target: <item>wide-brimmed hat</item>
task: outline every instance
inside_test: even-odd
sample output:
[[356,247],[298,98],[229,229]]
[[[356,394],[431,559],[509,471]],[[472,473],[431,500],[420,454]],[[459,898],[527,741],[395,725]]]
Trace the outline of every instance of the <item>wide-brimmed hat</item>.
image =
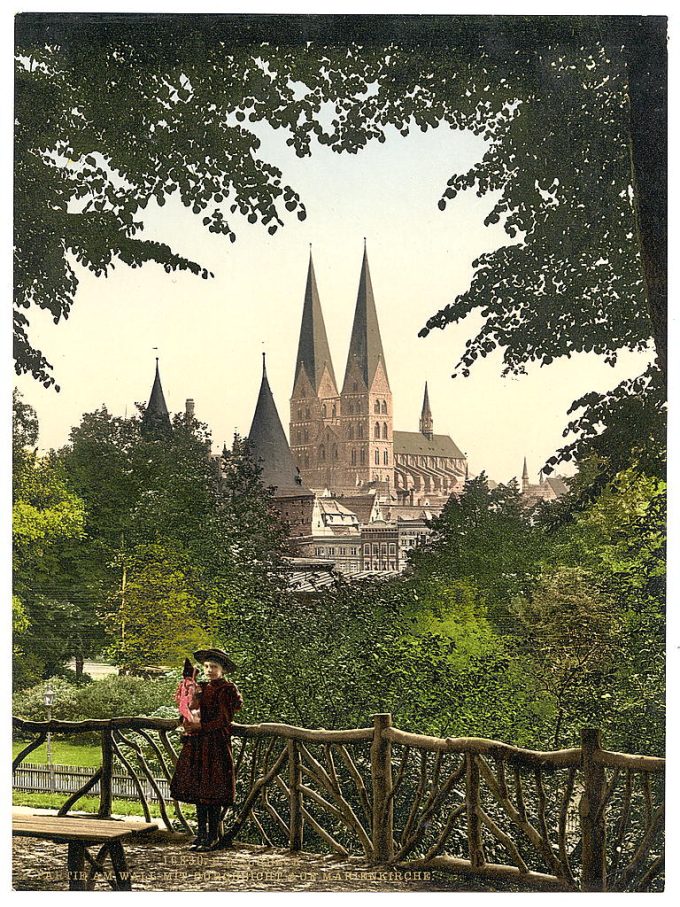
[[223,650],[215,648],[208,648],[199,650],[193,653],[193,657],[199,662],[214,661],[221,665],[226,672],[233,672],[238,668],[235,664]]

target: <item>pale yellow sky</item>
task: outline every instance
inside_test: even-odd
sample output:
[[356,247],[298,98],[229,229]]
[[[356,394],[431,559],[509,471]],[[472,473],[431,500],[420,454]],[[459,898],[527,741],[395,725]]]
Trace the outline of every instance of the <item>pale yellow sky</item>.
[[206,281],[183,272],[168,274],[157,264],[134,270],[120,264],[105,280],[79,269],[80,285],[70,319],[55,327],[48,317],[32,316],[32,336],[53,364],[62,393],[46,390],[26,375],[16,384],[39,414],[42,448],[61,446],[82,414],[104,404],[115,414],[133,413],[135,402],[149,399],[157,346],[165,395],[171,412],[183,409],[186,397],[194,397],[197,417],[210,425],[217,450],[236,431],[248,433],[259,386],[262,350],[267,351],[268,373],[282,422],[287,425],[310,242],[337,379],[342,381],[356,296],[363,244],[366,235],[375,297],[394,401],[395,429],[417,430],[424,384],[428,380],[436,433],[448,433],[468,456],[472,473],[484,471],[499,482],[520,474],[525,455],[532,477],[560,444],[567,409],[574,398],[589,390],[604,391],[644,369],[645,356],[625,352],[614,370],[595,356],[580,355],[517,378],[501,379],[500,356],[491,356],[476,365],[467,379],[449,377],[475,322],[416,337],[428,317],[469,286],[473,258],[507,240],[500,226],[485,228],[481,222],[493,203],[469,191],[440,212],[436,204],[451,173],[466,168],[484,150],[480,139],[442,127],[424,134],[418,131],[405,138],[395,131],[384,144],[374,143],[357,155],[341,156],[317,145],[311,158],[300,160],[286,147],[284,135],[262,129],[263,153],[283,170],[284,178],[300,192],[309,217],[302,224],[294,217],[272,238],[263,227],[234,220],[238,238],[235,244],[206,231],[198,217],[173,200],[145,213],[147,237],[165,241],[213,271],[216,279]]

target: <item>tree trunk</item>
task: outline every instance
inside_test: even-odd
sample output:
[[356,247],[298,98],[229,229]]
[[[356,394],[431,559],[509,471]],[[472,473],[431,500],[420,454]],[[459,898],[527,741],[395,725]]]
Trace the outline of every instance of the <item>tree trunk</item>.
[[659,367],[665,382],[667,370],[667,81],[667,38],[665,17],[646,17],[645,27],[641,29],[637,21],[631,28],[626,47],[629,86],[632,166],[642,266]]

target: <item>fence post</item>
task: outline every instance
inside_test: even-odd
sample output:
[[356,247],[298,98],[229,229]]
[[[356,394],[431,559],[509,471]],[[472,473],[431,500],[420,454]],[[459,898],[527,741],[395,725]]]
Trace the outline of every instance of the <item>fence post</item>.
[[384,731],[392,726],[392,717],[389,713],[373,715],[374,729],[370,755],[373,798],[372,825],[373,862],[377,864],[388,864],[394,859],[393,824],[394,803],[391,795],[392,787],[392,764],[391,743],[384,735]]
[[486,859],[483,843],[480,813],[481,806],[480,799],[480,775],[478,762],[474,753],[468,751],[465,755],[466,769],[466,808],[469,857],[471,865],[476,868],[484,866]]
[[99,818],[107,818],[111,816],[112,804],[113,749],[112,744],[112,734],[111,730],[107,729],[101,731],[102,765],[102,773],[100,781],[100,800],[98,812]]
[[587,728],[582,730],[582,768],[584,775],[584,792],[579,803],[579,810],[582,838],[582,865],[581,888],[585,891],[606,891],[606,818],[602,803],[605,785],[605,777],[604,766],[594,761],[594,753],[601,748],[601,735],[599,729]]
[[297,743],[294,739],[290,738],[287,743],[288,754],[290,805],[289,845],[291,850],[298,851],[302,849],[303,836],[302,794],[300,788],[302,781],[302,768],[299,750]]

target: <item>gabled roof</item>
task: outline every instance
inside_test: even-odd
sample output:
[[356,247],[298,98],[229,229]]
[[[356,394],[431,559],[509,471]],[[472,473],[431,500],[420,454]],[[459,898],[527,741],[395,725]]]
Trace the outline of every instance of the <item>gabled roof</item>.
[[449,436],[434,434],[431,440],[420,432],[393,431],[394,454],[438,456],[465,460],[465,456]]
[[313,494],[302,483],[297,469],[277,410],[267,376],[265,362],[263,353],[263,368],[261,385],[248,439],[253,457],[262,469],[262,481],[265,487],[274,487],[274,497],[286,497]]
[[557,497],[559,497],[568,492],[568,487],[560,475],[546,477],[545,481],[553,490]]
[[352,366],[356,362],[366,385],[370,390],[380,359],[382,361],[386,379],[387,375],[385,359],[381,339],[370,274],[366,248],[365,245],[357,298],[344,381],[347,385]]
[[154,380],[148,404],[142,418],[141,426],[142,434],[147,437],[156,438],[169,437],[172,432],[171,422],[162,387],[159,371],[159,361],[156,357],[156,368]]
[[326,366],[337,392],[337,384],[333,367],[316,281],[311,251],[310,254],[304,303],[295,370],[295,382],[297,382],[300,370],[303,366],[315,392],[318,392],[323,371]]

